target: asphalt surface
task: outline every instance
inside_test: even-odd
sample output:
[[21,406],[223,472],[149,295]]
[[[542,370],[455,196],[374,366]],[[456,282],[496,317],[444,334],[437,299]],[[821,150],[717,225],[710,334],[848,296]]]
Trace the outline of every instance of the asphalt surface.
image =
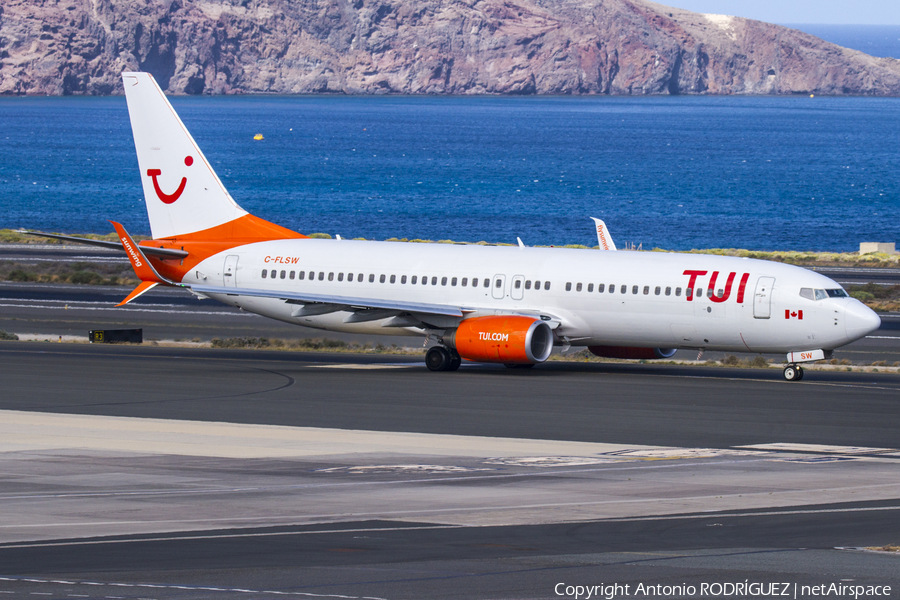
[[[428,373],[419,357],[44,343],[0,342],[0,410],[342,429],[720,449],[730,452],[749,445],[795,444],[798,463],[785,462],[781,477],[810,477],[818,467],[840,469],[835,485],[853,472],[860,478],[867,461],[828,449],[900,449],[900,374],[809,371],[802,383],[784,383],[779,369],[759,370],[641,364],[551,363],[526,371],[468,364],[456,373]],[[794,597],[814,598],[803,585],[893,585],[886,597],[900,597],[900,556],[862,551],[857,548],[900,543],[900,500],[885,491],[881,500],[832,503],[824,492],[793,506],[556,522],[551,511],[537,511],[531,524],[475,526],[424,518],[414,521],[344,519],[338,522],[135,534],[0,544],[0,597],[18,598],[263,598],[276,596],[368,598],[574,598],[556,585],[631,585],[619,598],[637,597],[636,584],[699,586],[732,582],[785,582]],[[162,339],[246,336],[340,338],[274,322],[166,290],[123,312],[111,308],[129,289],[0,283],[0,329],[53,335],[86,334],[86,329],[143,325],[146,336]],[[51,465],[74,479],[55,474],[16,502],[50,505],[60,523],[97,519],[126,527],[147,511],[154,492],[106,510],[106,479],[122,482],[125,498],[140,459],[76,451],[22,453],[20,464],[22,481],[42,481],[32,466]],[[878,334],[839,351],[855,361],[900,359],[900,320],[888,317]],[[474,479],[453,484],[434,479],[437,489],[512,502],[521,494],[520,487]],[[215,518],[225,509],[215,500],[152,473],[142,474],[184,505]],[[261,472],[273,476],[312,468],[300,462],[217,461],[237,483]],[[707,489],[739,489],[741,477],[775,481],[765,462],[736,463],[727,480],[708,480]],[[898,479],[891,452],[879,454],[870,489],[890,489]],[[586,485],[600,496],[631,486],[630,478],[597,471]],[[199,460],[174,456],[172,472],[214,477],[203,485],[215,485],[220,473]],[[563,504],[577,484],[560,473],[547,478],[546,493]],[[634,497],[664,494],[674,483],[649,471]],[[263,496],[231,485],[232,501],[253,509]],[[94,252],[50,249],[40,258],[82,261]],[[312,494],[285,495],[285,507],[312,502]],[[0,473],[0,495],[13,492],[11,472]],[[900,273],[878,270],[878,283],[895,284]],[[676,588],[656,597],[701,597]],[[415,490],[399,488],[398,503],[414,500]],[[715,464],[724,469],[730,462],[725,454]],[[97,515],[88,508],[96,495]],[[359,456],[361,462],[387,459]]]
[[[454,528],[439,525],[378,522],[270,529],[212,531],[199,535],[178,535],[78,541],[19,548],[0,548],[0,587],[13,597],[176,598],[208,598],[292,596],[358,598],[565,598],[565,585],[630,585],[629,592],[616,597],[642,597],[636,586],[700,586],[742,582],[780,583],[789,597],[812,598],[801,586],[838,584],[893,586],[887,597],[896,597],[900,576],[896,556],[834,549],[835,543],[882,544],[885,520],[900,518],[900,506],[872,505],[813,507],[727,516],[693,515],[673,518],[517,527]],[[664,597],[702,597],[678,592],[653,594]],[[745,593],[733,597],[761,597]]]

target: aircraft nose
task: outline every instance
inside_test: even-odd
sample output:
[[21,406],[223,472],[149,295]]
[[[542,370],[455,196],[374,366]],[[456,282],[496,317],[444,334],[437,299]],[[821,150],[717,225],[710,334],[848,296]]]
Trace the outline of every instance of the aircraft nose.
[[857,301],[853,301],[846,305],[844,318],[847,337],[852,340],[858,339],[880,328],[881,324],[881,319],[874,311],[870,309],[861,302]]

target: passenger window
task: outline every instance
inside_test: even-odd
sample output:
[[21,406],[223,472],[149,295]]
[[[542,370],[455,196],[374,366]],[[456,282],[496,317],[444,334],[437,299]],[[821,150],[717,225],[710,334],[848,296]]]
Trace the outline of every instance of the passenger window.
[[547,281],[545,281],[544,284],[544,290],[546,291],[550,290],[551,284],[551,282]]
[[703,289],[701,288],[697,288],[696,293],[696,297],[700,298],[703,297]]
[[390,277],[390,282],[391,284],[395,284],[396,282],[396,276],[392,274]]
[[638,286],[634,285],[632,288],[632,294],[638,294]]
[[478,282],[479,282],[478,278],[472,278],[472,287],[478,287]]
[[293,280],[294,278],[295,280],[295,270],[294,272],[293,270],[289,272],[289,279]]
[[587,287],[587,292],[593,292],[594,283],[589,283]]
[[514,288],[516,289],[520,289],[521,287],[522,281],[517,279],[517,280],[514,281]]
[[375,275],[374,274],[370,274],[368,279],[369,283],[374,283],[375,279]]
[[610,284],[609,289],[609,293],[615,293],[616,289],[616,285],[614,284]]
[[309,274],[309,278],[311,281],[315,279],[315,273],[314,271],[310,271]]
[[446,286],[447,284],[448,279],[446,276],[441,278],[441,284],[442,286]]
[[417,276],[412,276],[411,279],[411,284],[413,284],[413,285],[417,283]]
[[347,278],[348,282],[352,282],[354,279],[354,274],[352,273],[348,273]]
[[267,278],[268,269],[264,269],[261,274],[262,278]]
[[328,275],[328,281],[333,281],[334,279],[334,272],[330,272]]
[[462,278],[461,282],[461,286],[466,287],[467,285],[468,278]]
[[305,278],[305,271],[299,271],[298,275],[298,279],[300,280],[304,280]]
[[802,288],[800,289],[800,293],[799,295],[804,298],[810,300],[814,300],[814,296],[813,291],[811,288]]
[[644,286],[643,291],[643,295],[649,295],[650,288],[648,287],[650,286]]
[[386,280],[386,276],[383,274],[381,274],[379,278],[379,282],[383,284]]
[[407,277],[408,276],[404,275],[402,276],[401,277],[401,284],[406,284],[407,282]]
[[604,293],[605,291],[605,284],[601,284],[598,284],[597,289],[598,293]]
[[682,289],[679,287],[677,287],[675,291],[675,296],[680,298]]
[[487,288],[490,287],[490,282],[489,278],[484,278],[484,282],[483,287]]
[[535,291],[536,290],[540,290],[541,288],[541,282],[540,280],[536,280],[534,284]]
[[577,283],[576,286],[576,290],[577,292],[581,292],[582,290],[582,283]]
[[451,286],[456,286],[458,281],[456,277],[453,277],[451,280]]
[[660,286],[656,286],[654,292],[655,295],[660,295],[661,293],[661,288]]
[[499,288],[498,289],[502,287],[502,279],[498,278],[495,283],[495,288]]
[[324,272],[319,272],[318,276],[318,280],[323,282],[325,274]]
[[280,278],[283,279],[287,278],[286,277],[286,271],[284,270],[282,270],[280,274]]
[[670,286],[667,286],[665,290],[665,295],[670,297],[672,289]]
[[531,280],[526,280],[525,283],[525,289],[530,291],[532,283]]
[[622,294],[626,294],[627,292],[627,285],[621,285],[620,288],[620,293]]
[[566,291],[571,291],[572,286],[571,282],[567,282],[565,287]]
[[436,276],[432,276],[431,281],[431,285],[437,285],[437,278]]
[[343,281],[344,277],[344,275],[341,271],[339,274],[338,272],[338,280],[339,282]]

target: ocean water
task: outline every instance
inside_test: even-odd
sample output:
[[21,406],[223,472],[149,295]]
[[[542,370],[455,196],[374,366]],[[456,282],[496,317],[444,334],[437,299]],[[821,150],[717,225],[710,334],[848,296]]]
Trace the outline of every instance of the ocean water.
[[[605,219],[616,242],[678,250],[715,247],[850,251],[862,241],[900,242],[900,98],[721,97],[514,97],[254,97],[176,97],[171,101],[236,201],[253,214],[305,233],[319,232],[371,239],[416,238],[515,243],[517,235],[528,245],[597,244],[589,216]],[[149,230],[124,98],[68,98],[0,98],[0,227],[72,232],[110,232],[107,219],[121,220],[133,234],[148,234]]]
[[785,25],[800,30],[835,44],[861,51],[876,57],[890,57],[900,59],[900,25],[840,25],[818,24],[790,24]]

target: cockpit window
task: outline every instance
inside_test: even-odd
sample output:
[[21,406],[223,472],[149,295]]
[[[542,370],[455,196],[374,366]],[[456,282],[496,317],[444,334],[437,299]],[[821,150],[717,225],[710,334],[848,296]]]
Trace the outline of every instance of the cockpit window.
[[846,291],[842,289],[821,289],[801,288],[800,293],[801,297],[816,301],[823,300],[830,298],[840,298],[849,297]]

